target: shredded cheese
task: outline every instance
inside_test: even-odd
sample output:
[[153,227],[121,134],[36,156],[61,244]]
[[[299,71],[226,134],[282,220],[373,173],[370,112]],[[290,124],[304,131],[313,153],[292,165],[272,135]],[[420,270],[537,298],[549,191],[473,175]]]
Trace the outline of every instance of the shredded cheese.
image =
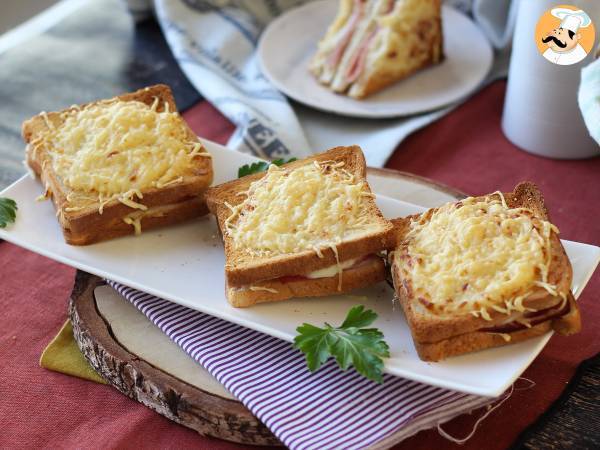
[[52,194],[50,188],[46,186],[44,193],[35,198],[36,202],[40,202],[48,200],[51,196]]
[[225,232],[231,239],[235,249],[254,256],[271,256],[313,250],[321,258],[323,249],[332,248],[337,257],[337,247],[342,241],[358,237],[371,231],[376,224],[367,210],[368,197],[363,195],[367,189],[366,182],[356,180],[349,172],[340,170],[344,163],[325,162],[321,163],[315,162],[292,170],[271,165],[263,178],[251,184],[244,200],[236,206],[225,204],[231,210],[231,214],[224,223]]
[[401,268],[411,280],[414,297],[434,313],[463,314],[468,313],[491,321],[491,310],[510,315],[512,311],[526,311],[522,301],[541,287],[552,295],[557,295],[558,288],[547,281],[551,257],[550,246],[551,232],[558,233],[558,229],[549,222],[536,218],[531,210],[524,208],[508,208],[502,193],[495,193],[482,200],[469,198],[457,203],[445,205],[429,214],[411,222],[404,249],[410,261]]
[[170,205],[165,205],[163,206],[159,206],[152,209],[140,210],[133,212],[122,218],[125,223],[133,226],[136,235],[140,235],[142,230],[141,225],[142,219],[146,218],[161,217],[165,215],[167,210],[169,209]]
[[123,221],[127,224],[131,225],[134,227],[135,235],[140,235],[141,233],[141,221],[142,217],[138,216],[127,216],[123,218]]
[[137,101],[119,101],[111,100],[89,105],[82,108],[63,111],[62,125],[54,126],[43,113],[48,129],[42,139],[47,143],[53,169],[71,191],[68,201],[87,204],[96,203],[101,214],[104,205],[115,199],[133,208],[145,210],[146,206],[135,201],[135,197],[142,199],[142,191],[153,188],[159,188],[182,182],[185,176],[193,174],[194,166],[191,161],[198,156],[209,156],[200,143],[190,140],[186,126],[177,112],[169,112],[167,103],[163,112],[157,112],[158,97],[152,106]]
[[40,114],[42,117],[47,127],[48,128],[53,130],[55,128],[54,124],[50,121],[46,112],[44,111],[43,110]]
[[507,333],[498,333],[504,340],[506,342],[510,342],[511,340],[511,335]]

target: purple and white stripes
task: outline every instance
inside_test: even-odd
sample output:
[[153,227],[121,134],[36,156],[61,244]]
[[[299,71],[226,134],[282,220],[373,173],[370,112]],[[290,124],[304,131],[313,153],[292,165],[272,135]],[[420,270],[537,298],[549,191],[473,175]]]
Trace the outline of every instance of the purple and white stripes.
[[306,368],[303,356],[287,342],[187,308],[113,282],[108,283],[133,304],[187,353],[207,370],[247,407],[288,447],[295,450],[322,449],[364,449],[384,440],[390,445],[419,431],[489,403],[491,399],[442,389],[386,374],[382,386],[368,380],[351,370],[343,372],[331,360],[313,375]]

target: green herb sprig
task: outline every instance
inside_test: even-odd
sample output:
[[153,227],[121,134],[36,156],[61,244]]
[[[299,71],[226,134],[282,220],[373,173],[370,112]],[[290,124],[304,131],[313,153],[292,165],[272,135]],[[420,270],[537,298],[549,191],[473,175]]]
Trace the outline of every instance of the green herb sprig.
[[9,223],[13,223],[16,218],[17,205],[15,201],[9,198],[0,197],[0,228],[5,228]]
[[297,160],[297,158],[284,159],[282,158],[270,162],[262,161],[253,163],[248,165],[248,164],[241,166],[238,170],[238,178],[248,175],[265,171],[268,169],[269,165],[273,164],[277,166],[280,166]]
[[376,328],[365,328],[373,323],[378,316],[374,311],[365,309],[362,305],[352,307],[341,326],[335,328],[326,322],[323,328],[305,323],[295,330],[299,333],[294,340],[294,346],[304,353],[309,370],[313,372],[318,370],[332,355],[343,370],[347,370],[352,365],[362,375],[379,383],[383,382],[382,374],[384,366],[383,359],[389,357],[389,346],[384,340],[384,334]]

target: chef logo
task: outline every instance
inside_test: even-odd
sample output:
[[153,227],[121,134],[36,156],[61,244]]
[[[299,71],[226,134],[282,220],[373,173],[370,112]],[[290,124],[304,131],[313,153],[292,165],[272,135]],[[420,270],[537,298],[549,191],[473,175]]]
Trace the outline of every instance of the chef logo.
[[567,5],[560,5],[545,12],[537,23],[535,38],[538,49],[544,58],[555,64],[562,65],[571,65],[582,61],[592,49],[595,37],[594,25],[586,12],[576,7]]

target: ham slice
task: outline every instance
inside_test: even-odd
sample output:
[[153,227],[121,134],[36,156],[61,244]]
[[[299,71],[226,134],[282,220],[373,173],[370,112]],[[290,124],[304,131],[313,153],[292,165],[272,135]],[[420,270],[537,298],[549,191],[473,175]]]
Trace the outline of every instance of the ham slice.
[[394,8],[395,4],[395,0],[388,0],[387,10],[383,12],[385,13],[382,14],[386,15],[392,12]]
[[[378,27],[377,27],[364,38],[355,54],[353,56],[347,73],[345,74],[347,83],[350,84],[357,80],[364,70],[366,60],[370,44],[373,40],[378,31]],[[395,4],[395,0],[388,0],[387,4],[385,9],[381,11],[381,15],[386,15],[392,12]],[[348,41],[351,39],[348,36]]]
[[[523,314],[523,321],[527,322],[532,326],[539,324],[548,320],[563,316],[569,313],[570,309],[570,305],[568,301],[549,308]],[[480,331],[496,333],[508,333],[528,328],[522,321],[514,321],[501,325],[480,329]]]
[[[369,52],[369,47],[379,29],[377,25],[374,30],[364,36],[358,47],[350,60],[347,71],[344,75],[346,83],[350,84],[354,83],[363,72],[365,68],[365,64],[367,60],[367,56]],[[383,16],[390,13],[394,10],[395,0],[389,0],[385,6],[385,8],[381,5],[378,15]],[[375,20],[374,16],[371,20]]]
[[340,38],[334,49],[329,56],[326,63],[333,70],[339,63],[347,47],[358,24],[363,17],[365,9],[365,5],[363,1],[359,0],[355,0],[354,5],[354,9],[351,17],[339,33]]
[[363,41],[353,56],[351,62],[348,67],[349,67],[348,71],[345,76],[348,84],[353,83],[360,75],[363,72],[365,64],[369,46],[371,42],[377,33],[378,29],[376,28],[363,39]]
[[[351,267],[347,267],[342,271],[351,270],[360,267],[367,264],[371,262],[376,258],[380,259],[379,255],[371,254],[370,255],[366,255],[355,260]],[[284,283],[288,283],[293,281],[314,279],[310,277],[305,275],[295,275],[291,276],[286,276],[275,279],[277,281]],[[333,276],[337,277],[338,273]]]

